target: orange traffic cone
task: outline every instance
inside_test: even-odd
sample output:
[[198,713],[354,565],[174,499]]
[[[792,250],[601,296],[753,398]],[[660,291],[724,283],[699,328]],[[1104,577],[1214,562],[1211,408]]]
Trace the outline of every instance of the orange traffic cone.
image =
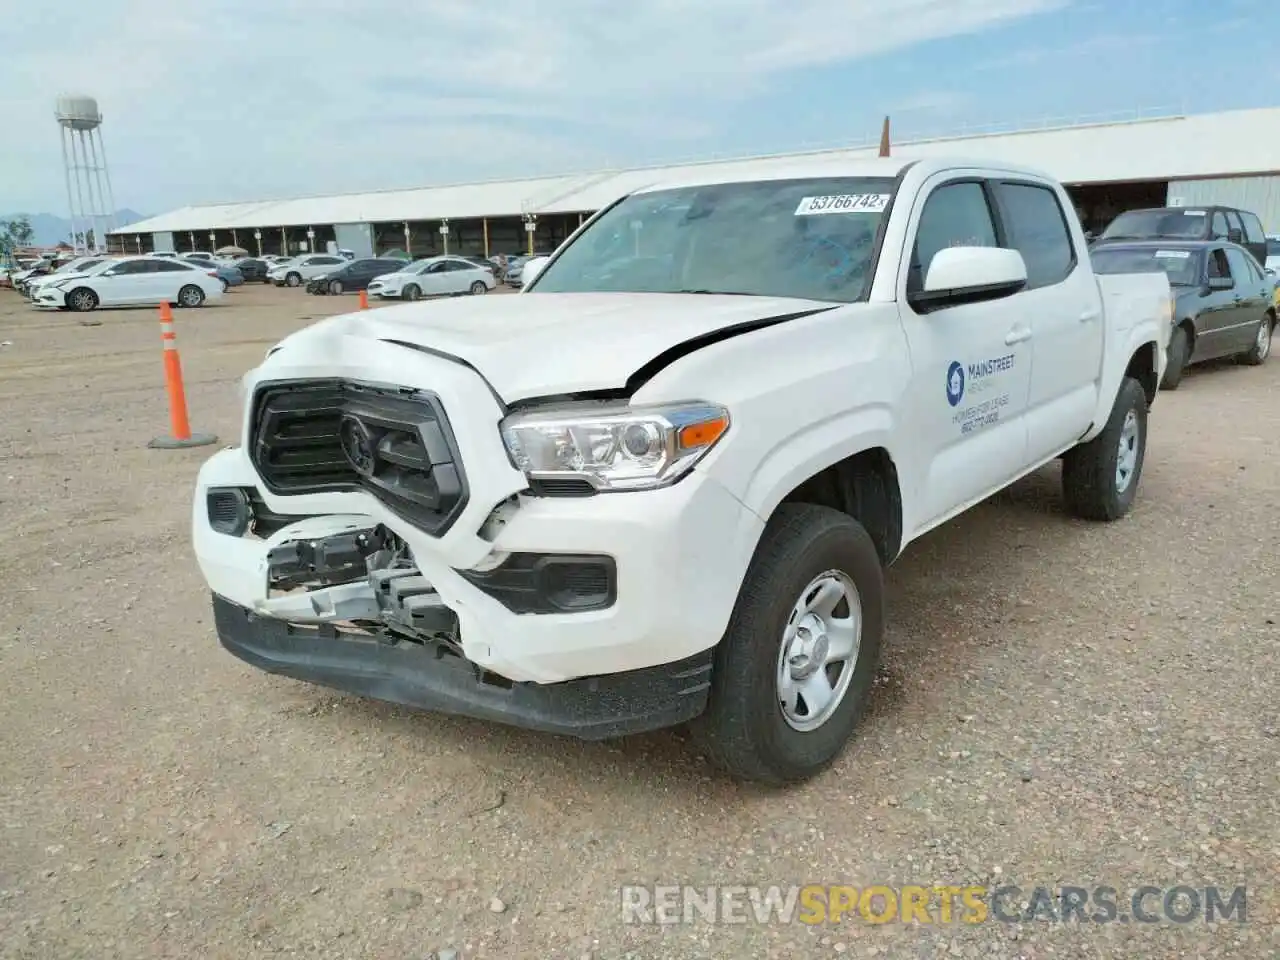
[[173,316],[168,302],[162,302],[159,308],[166,388],[170,413],[171,435],[158,437],[149,442],[148,447],[163,449],[185,448],[213,444],[217,439],[216,435],[203,433],[193,435],[189,424],[180,359],[176,343],[176,334],[173,327]]
[[359,291],[359,307],[361,310],[365,310],[369,308],[368,296],[367,291],[363,289]]

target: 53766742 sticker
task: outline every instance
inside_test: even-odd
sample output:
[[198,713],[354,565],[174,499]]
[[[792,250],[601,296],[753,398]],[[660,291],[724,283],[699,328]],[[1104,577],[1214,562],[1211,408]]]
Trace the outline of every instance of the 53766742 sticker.
[[889,194],[854,194],[850,195],[831,195],[803,197],[795,211],[795,216],[846,213],[880,213],[886,209],[890,198]]

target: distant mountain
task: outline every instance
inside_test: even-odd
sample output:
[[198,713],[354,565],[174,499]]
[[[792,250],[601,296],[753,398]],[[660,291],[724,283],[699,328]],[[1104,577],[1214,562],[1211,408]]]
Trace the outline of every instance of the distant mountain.
[[[42,212],[41,214],[25,214],[29,219],[34,232],[34,243],[38,246],[51,246],[61,241],[70,240],[71,220]],[[148,217],[130,209],[121,209],[115,213],[115,223],[117,227],[140,221]],[[0,215],[0,221],[12,220],[24,214]]]

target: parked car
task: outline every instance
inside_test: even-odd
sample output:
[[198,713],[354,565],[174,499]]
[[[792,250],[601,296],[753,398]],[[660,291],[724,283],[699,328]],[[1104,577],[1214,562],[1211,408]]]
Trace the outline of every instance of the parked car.
[[1098,274],[1146,273],[1158,268],[1167,274],[1174,294],[1173,325],[1161,388],[1176,390],[1188,365],[1233,355],[1251,364],[1261,364],[1268,358],[1277,317],[1274,280],[1266,276],[1254,257],[1241,246],[1213,241],[1174,241],[1162,240],[1109,244],[1090,253],[1094,268]]
[[[219,451],[201,467],[193,497],[193,549],[213,598],[217,638],[230,653],[271,672],[408,705],[598,740],[690,722],[706,756],[739,777],[778,784],[812,777],[838,758],[872,696],[886,623],[885,570],[910,543],[1021,477],[1060,457],[1065,507],[1086,520],[1116,521],[1132,509],[1143,469],[1150,407],[1165,363],[1171,293],[1165,273],[1095,277],[1066,188],[1041,172],[1000,163],[911,157],[841,162],[796,159],[766,179],[651,185],[618,200],[544,264],[521,296],[465,298],[370,316],[352,312],[292,333],[243,378],[242,444]],[[651,239],[640,256],[614,240],[638,229]]]
[[33,301],[36,299],[36,293],[42,285],[71,275],[84,273],[112,258],[104,256],[92,256],[79,258],[69,262],[47,274],[30,278],[24,283],[20,289],[23,294]]
[[162,258],[177,259],[179,255],[174,251],[153,251],[143,255],[149,257]]
[[240,272],[246,282],[269,282],[268,273],[271,265],[263,258],[248,257],[236,260],[234,265]]
[[486,293],[496,287],[497,281],[490,270],[460,257],[439,256],[426,258],[401,267],[398,271],[379,278],[369,285],[369,294],[386,299],[400,299],[414,301],[424,297],[467,294],[477,295]]
[[1264,264],[1267,269],[1276,271],[1277,275],[1280,275],[1280,235],[1267,235],[1266,256]]
[[1201,207],[1169,207],[1133,210],[1121,214],[1112,221],[1094,243],[1094,247],[1107,243],[1137,240],[1175,239],[1184,240],[1215,240],[1242,245],[1262,264],[1267,258],[1266,236],[1260,219],[1251,212],[1223,206],[1212,205]]
[[497,271],[497,265],[487,258],[480,256],[462,256],[461,258],[485,269],[496,275]]
[[208,300],[222,297],[221,281],[206,270],[175,259],[137,256],[105,262],[82,274],[77,274],[42,285],[35,303],[39,306],[64,308],[76,311],[89,311],[101,306],[114,306],[168,303],[186,307],[199,307]]
[[526,255],[509,261],[506,276],[506,283],[510,286],[518,288],[523,285],[523,274],[524,268],[530,260],[549,257],[550,253],[536,253],[532,256]]
[[320,254],[309,254],[297,257],[270,269],[268,275],[273,283],[278,286],[296,287],[315,277],[347,262],[345,258],[336,255]]
[[204,270],[219,280],[224,293],[231,287],[239,286],[245,284],[245,279],[238,267],[218,261],[195,257],[182,257],[180,261]]
[[350,261],[329,271],[313,277],[305,286],[308,293],[326,295],[339,295],[345,292],[354,292],[368,289],[372,281],[383,275],[396,272],[403,265],[399,260],[384,258],[364,258]]
[[211,253],[200,251],[192,251],[180,254],[180,259],[193,260],[199,260],[212,263],[217,261],[217,257]]

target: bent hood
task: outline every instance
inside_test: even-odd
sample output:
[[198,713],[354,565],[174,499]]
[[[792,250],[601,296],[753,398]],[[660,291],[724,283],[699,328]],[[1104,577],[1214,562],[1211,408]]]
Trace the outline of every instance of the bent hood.
[[342,337],[376,340],[448,356],[476,369],[506,403],[560,394],[623,388],[632,374],[674,347],[718,333],[745,330],[830,309],[841,304],[803,299],[724,295],[611,293],[530,294],[463,298],[401,305],[330,317],[283,340],[277,350],[305,339],[313,350],[321,340],[333,339],[335,355],[340,355]]

